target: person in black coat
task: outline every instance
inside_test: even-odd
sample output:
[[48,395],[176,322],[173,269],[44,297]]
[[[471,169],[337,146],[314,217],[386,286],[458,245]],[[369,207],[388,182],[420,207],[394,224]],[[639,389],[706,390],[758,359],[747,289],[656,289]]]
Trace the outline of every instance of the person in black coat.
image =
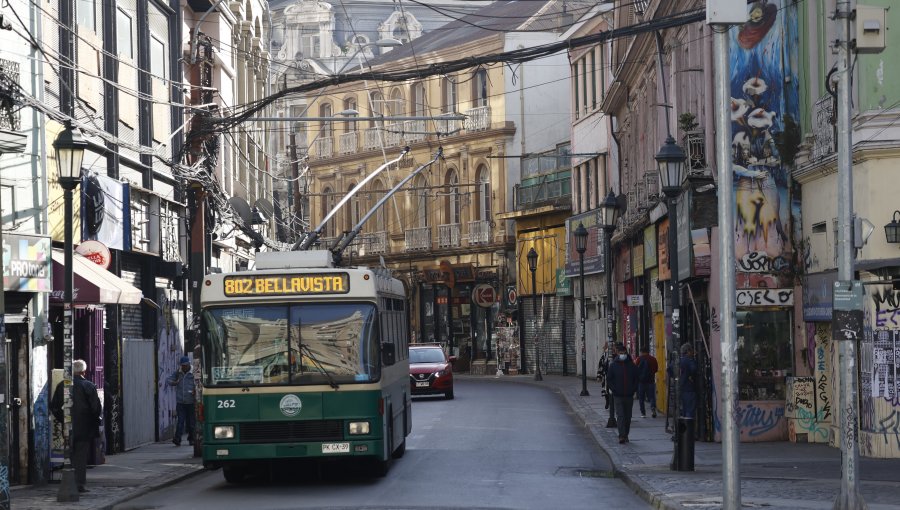
[[[73,384],[71,392],[72,410],[71,408],[72,428],[70,440],[72,447],[70,454],[77,486],[79,492],[89,492],[86,488],[86,474],[87,460],[92,441],[100,435],[100,424],[102,408],[95,385],[83,377],[86,370],[86,363],[82,360],[74,360],[73,365]],[[63,381],[55,389],[50,408],[54,416],[59,422],[64,423],[64,400]]]
[[681,358],[679,363],[680,377],[680,398],[681,409],[680,416],[688,418],[695,418],[696,414],[698,383],[698,367],[695,357],[695,352],[692,344],[683,344],[681,350]]
[[613,397],[613,401],[617,418],[617,426],[619,438],[619,443],[627,443],[629,434],[635,393],[637,389],[638,379],[638,369],[629,355],[623,344],[619,343],[616,347],[616,356],[610,365],[607,375],[608,384]]

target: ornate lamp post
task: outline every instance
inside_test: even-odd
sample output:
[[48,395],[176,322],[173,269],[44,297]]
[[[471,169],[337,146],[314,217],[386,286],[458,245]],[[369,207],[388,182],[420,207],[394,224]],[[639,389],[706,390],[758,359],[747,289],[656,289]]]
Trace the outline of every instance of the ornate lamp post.
[[59,172],[58,181],[64,192],[64,260],[65,264],[64,281],[64,333],[63,337],[64,363],[64,463],[61,482],[57,496],[58,502],[71,502],[79,500],[71,457],[72,416],[71,412],[72,400],[73,323],[73,192],[80,183],[82,162],[87,143],[78,130],[74,129],[68,122],[53,144]]
[[[681,348],[680,327],[680,292],[678,282],[678,268],[677,235],[678,230],[677,201],[682,191],[682,184],[685,178],[685,152],[676,143],[670,134],[655,158],[657,162],[662,190],[666,197],[670,224],[668,236],[668,255],[671,274],[669,282],[672,313],[671,317],[672,327],[668,350],[676,350],[676,355],[670,356],[676,364],[678,359],[677,351]],[[675,449],[672,465],[674,471],[693,470],[693,422],[676,417]],[[674,367],[677,409],[681,414],[679,369]],[[690,451],[690,458],[685,454]]]
[[580,308],[580,322],[581,330],[580,334],[581,344],[581,348],[582,390],[579,396],[589,396],[586,383],[586,342],[585,323],[586,307],[584,289],[584,255],[588,234],[587,229],[580,222],[578,228],[574,231],[575,244],[575,248],[579,256],[580,295],[581,299]]
[[532,303],[533,315],[534,347],[536,364],[534,380],[539,381],[543,381],[540,365],[540,361],[539,336],[537,332],[537,302],[536,279],[536,274],[538,255],[533,246],[527,254],[527,259],[532,279],[532,285],[533,305]]
[[612,234],[616,227],[619,211],[617,199],[611,189],[599,207],[601,224],[605,233],[604,254],[604,270],[606,277],[606,286],[607,326],[607,346],[612,346],[614,343],[613,325],[614,327],[614,311],[612,291],[612,277],[611,242]]

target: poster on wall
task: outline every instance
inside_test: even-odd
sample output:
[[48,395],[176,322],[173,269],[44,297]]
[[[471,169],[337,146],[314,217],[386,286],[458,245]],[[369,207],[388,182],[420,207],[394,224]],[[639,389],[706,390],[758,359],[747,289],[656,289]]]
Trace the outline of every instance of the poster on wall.
[[125,183],[97,173],[89,173],[84,176],[82,183],[82,239],[87,240],[95,240],[101,242],[110,249],[123,250],[131,250],[129,193]]

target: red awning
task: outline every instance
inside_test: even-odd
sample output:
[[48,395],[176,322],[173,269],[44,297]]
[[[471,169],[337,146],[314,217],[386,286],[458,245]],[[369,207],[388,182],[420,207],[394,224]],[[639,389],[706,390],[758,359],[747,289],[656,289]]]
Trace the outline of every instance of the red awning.
[[[73,271],[74,275],[73,296],[74,305],[105,304],[139,304],[142,299],[142,292],[122,279],[86,258],[77,254],[73,254]],[[62,251],[54,249],[52,253],[53,265],[53,290],[50,296],[50,304],[62,304],[64,300],[64,255]]]

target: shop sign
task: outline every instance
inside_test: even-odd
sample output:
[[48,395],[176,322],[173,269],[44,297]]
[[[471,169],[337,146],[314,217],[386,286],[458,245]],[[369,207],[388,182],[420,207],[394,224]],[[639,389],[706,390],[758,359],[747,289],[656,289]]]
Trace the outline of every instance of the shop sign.
[[809,322],[830,322],[832,319],[832,312],[833,286],[837,278],[837,271],[814,274],[807,275],[804,279],[803,286],[803,320]]
[[565,275],[565,268],[560,268],[556,270],[556,294],[559,296],[572,296],[572,280]]
[[454,264],[450,266],[453,275],[453,279],[456,283],[465,282],[471,282],[475,281],[475,271],[472,264]]
[[472,295],[472,301],[478,306],[484,308],[491,308],[496,301],[497,293],[493,286],[489,284],[478,284],[473,288]]
[[506,296],[507,308],[515,308],[517,305],[517,292],[515,286],[507,287]]
[[425,282],[430,283],[444,283],[444,272],[439,268],[425,268],[422,275]]
[[644,274],[644,246],[642,243],[636,245],[632,247],[632,272],[634,277],[642,277]]
[[3,272],[4,290],[9,291],[40,292],[50,292],[52,288],[51,275],[51,242],[49,237],[4,233],[3,238]]
[[682,194],[678,199],[676,205],[677,212],[676,239],[676,243],[678,268],[678,274],[674,276],[679,281],[687,279],[692,276],[693,263],[692,254],[692,243],[690,227],[690,198],[688,194]]
[[627,302],[629,307],[640,307],[644,305],[644,296],[639,294],[640,295],[627,295]]
[[75,249],[75,252],[83,256],[107,270],[111,263],[111,254],[109,249],[101,242],[94,240],[87,240],[78,245]]
[[671,271],[669,266],[668,249],[668,240],[670,224],[668,218],[660,222],[658,229],[658,237],[659,241],[657,245],[659,276],[659,281],[667,281],[671,279]]
[[785,288],[780,289],[741,289],[736,292],[736,305],[740,307],[758,307],[781,306],[793,306],[793,289]]

